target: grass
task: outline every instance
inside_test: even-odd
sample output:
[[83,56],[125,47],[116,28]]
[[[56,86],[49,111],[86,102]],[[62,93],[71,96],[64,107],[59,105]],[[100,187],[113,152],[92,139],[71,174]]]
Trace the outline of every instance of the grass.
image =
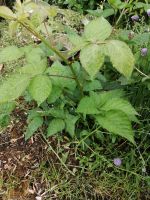
[[[62,135],[56,136],[45,140],[39,133],[33,141],[37,139],[42,145],[43,156],[39,156],[39,160],[36,167],[32,166],[28,173],[25,177],[21,177],[12,171],[6,170],[4,176],[3,171],[0,176],[0,197],[7,200],[11,199],[20,200],[22,199],[31,200],[41,196],[43,200],[49,200],[53,199],[60,200],[106,200],[110,199],[115,200],[146,200],[150,199],[150,180],[149,169],[150,163],[149,148],[150,108],[148,103],[149,101],[149,95],[145,89],[142,96],[138,92],[139,86],[135,86],[127,89],[132,92],[133,99],[131,99],[132,103],[135,104],[141,116],[140,117],[141,124],[134,127],[135,129],[136,146],[133,145],[123,140],[101,132],[101,139],[92,142],[90,145],[85,143],[86,148],[84,151],[79,144],[82,142],[76,139],[71,141],[66,136]],[[5,25],[1,24],[1,48],[11,44],[15,44],[22,45],[18,39],[12,40],[9,36]],[[20,60],[13,63],[7,63],[4,67],[4,76],[18,67],[23,65],[23,60]],[[122,158],[122,164],[120,167],[116,167],[113,163],[113,159],[117,157]],[[37,153],[35,148],[35,151],[30,151],[31,154]],[[33,148],[37,146],[33,143]],[[70,171],[74,173],[73,176]]]
[[[6,195],[10,195],[11,192],[19,188],[25,193],[29,193],[28,188],[34,190],[35,195],[42,195],[44,200],[53,199],[71,200],[84,199],[90,199],[94,200],[103,199],[124,200],[129,199],[134,200],[149,199],[149,187],[150,181],[148,176],[148,172],[141,171],[146,164],[148,171],[148,149],[145,148],[143,152],[139,154],[139,152],[136,148],[125,143],[123,143],[119,146],[114,144],[109,143],[109,148],[107,146],[108,142],[104,144],[93,144],[85,153],[79,149],[74,148],[74,141],[71,142],[66,140],[63,135],[49,140],[47,140],[46,144],[53,145],[55,152],[48,151],[49,148],[45,151],[46,155],[36,168],[30,171],[29,175],[24,179],[10,174],[8,179],[3,182],[3,189],[5,187]],[[123,162],[122,166],[119,168],[114,166],[112,159],[117,156],[121,157]],[[65,164],[69,169],[68,171],[54,155],[58,154],[61,159],[65,162]],[[28,186],[27,188],[22,188],[22,181],[26,181]],[[68,157],[64,160],[64,154],[68,153]],[[70,174],[69,170],[73,171],[75,176]],[[144,163],[141,161],[140,156],[144,159]],[[39,140],[44,140],[40,136]],[[20,197],[22,194],[20,191]],[[40,194],[38,194],[40,190]]]

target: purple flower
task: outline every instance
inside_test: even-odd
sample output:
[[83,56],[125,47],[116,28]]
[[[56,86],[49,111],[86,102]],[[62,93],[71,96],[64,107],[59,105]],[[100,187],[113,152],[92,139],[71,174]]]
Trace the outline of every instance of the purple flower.
[[114,161],[114,165],[119,166],[123,163],[122,162],[120,158],[114,158],[113,163]]
[[150,18],[150,9],[147,10],[147,14]]
[[141,54],[142,56],[146,56],[148,52],[148,49],[146,48],[142,48],[141,50]]
[[137,15],[135,15],[131,17],[132,21],[139,21],[139,16]]

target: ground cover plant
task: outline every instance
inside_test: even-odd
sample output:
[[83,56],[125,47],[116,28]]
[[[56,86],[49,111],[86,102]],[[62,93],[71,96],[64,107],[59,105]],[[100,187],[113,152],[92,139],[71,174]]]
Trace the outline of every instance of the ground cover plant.
[[[80,29],[77,25],[73,26],[67,22],[60,23],[58,19],[61,10],[42,1],[35,2],[26,0],[22,3],[18,0],[12,10],[5,6],[0,6],[0,16],[7,20],[9,28],[9,33],[12,37],[18,35],[22,38],[27,37],[32,38],[35,42],[25,42],[17,46],[15,44],[0,48],[0,63],[5,64],[17,60],[21,60],[22,66],[17,66],[13,71],[2,78],[0,88],[0,111],[1,109],[0,122],[2,128],[10,123],[11,119],[11,113],[21,108],[24,113],[21,119],[26,126],[24,130],[25,140],[28,145],[32,142],[34,147],[33,136],[41,138],[46,144],[49,152],[48,157],[55,155],[56,159],[52,160],[56,163],[59,162],[63,170],[67,171],[68,179],[63,172],[57,171],[57,165],[50,165],[47,161],[39,166],[38,170],[43,170],[47,175],[40,177],[48,185],[52,182],[59,182],[62,176],[71,182],[64,184],[60,184],[59,191],[47,189],[47,192],[42,194],[38,191],[38,187],[28,191],[40,198],[47,198],[51,199],[53,194],[55,199],[128,199],[149,199],[149,193],[148,189],[149,185],[148,165],[149,161],[148,153],[149,147],[148,135],[149,123],[149,84],[149,47],[150,35],[148,27],[148,20],[143,21],[138,15],[133,15],[130,20],[125,29],[119,29],[115,24],[114,28],[104,15],[97,16],[80,16]],[[82,174],[87,175],[89,180],[86,183],[83,177],[82,181],[85,185],[81,187],[75,192],[77,182],[81,180]],[[55,172],[54,176],[49,177],[49,169],[46,168],[47,164]],[[106,181],[98,181],[95,176],[98,176]],[[137,94],[137,91],[141,88],[143,95]],[[149,17],[149,8],[144,15]],[[135,157],[141,157],[137,164]],[[117,22],[117,26],[122,18],[120,16]],[[112,190],[108,185],[114,186]],[[120,177],[115,177],[117,172]],[[57,175],[57,181],[53,181]],[[133,27],[132,31],[127,29]],[[90,194],[90,187],[93,188]],[[79,14],[72,12],[77,16]],[[37,141],[36,145],[40,146]],[[27,121],[23,119],[27,117]],[[72,178],[76,175],[76,179]],[[144,103],[141,103],[143,98]],[[38,136],[34,133],[39,133]],[[128,178],[130,183],[127,183]],[[130,184],[133,185],[130,189]]]

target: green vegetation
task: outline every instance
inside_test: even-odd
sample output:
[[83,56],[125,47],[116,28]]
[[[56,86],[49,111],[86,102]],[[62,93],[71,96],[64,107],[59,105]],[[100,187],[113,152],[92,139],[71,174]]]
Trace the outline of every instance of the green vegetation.
[[[44,1],[35,2],[26,0],[22,3],[18,0],[12,10],[5,6],[0,6],[0,16],[4,18],[8,24],[1,23],[1,35],[0,64],[3,65],[0,89],[0,123],[2,132],[5,132],[5,127],[10,125],[11,121],[16,119],[18,109],[27,117],[19,118],[23,126],[24,141],[28,146],[36,138],[41,141],[42,145],[46,145],[45,156],[40,161],[36,170],[31,172],[27,182],[30,189],[39,179],[43,182],[41,193],[33,192],[35,194],[43,199],[85,199],[129,199],[133,200],[150,198],[149,152],[150,104],[150,33],[149,28],[150,6],[147,2],[129,1],[125,2],[117,1],[110,1],[97,4],[96,1],[66,1],[65,6],[63,1],[49,1],[50,5]],[[7,182],[1,181],[0,189],[5,192],[5,196],[9,196],[10,191],[19,187],[21,180],[12,174],[7,175]],[[78,12],[62,9],[64,6],[78,11]],[[53,4],[60,5],[61,9]]]

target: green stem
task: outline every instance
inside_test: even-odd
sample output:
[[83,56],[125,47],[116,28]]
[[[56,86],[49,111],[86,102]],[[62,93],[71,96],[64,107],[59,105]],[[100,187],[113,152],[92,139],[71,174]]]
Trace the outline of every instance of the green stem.
[[136,67],[135,66],[136,71],[140,72],[138,73],[145,77],[150,78],[150,76],[147,75]]
[[[125,13],[126,9],[127,8],[124,8],[121,13],[116,23],[116,27],[117,26]],[[127,3],[130,1],[128,0],[127,0],[126,4]]]
[[48,141],[43,133],[41,133],[41,135],[43,139],[46,143],[48,146],[50,151],[51,150],[53,152],[60,162],[67,170],[71,175],[75,176],[75,175],[67,166],[59,156],[55,151]]
[[50,49],[60,58],[69,66],[71,71],[74,76],[76,82],[80,90],[81,96],[83,96],[83,90],[82,85],[81,85],[79,80],[73,67],[72,66],[72,65],[67,59],[58,49],[53,46],[41,35],[30,26],[30,24],[26,24],[20,21],[17,21],[30,32],[39,39]]

